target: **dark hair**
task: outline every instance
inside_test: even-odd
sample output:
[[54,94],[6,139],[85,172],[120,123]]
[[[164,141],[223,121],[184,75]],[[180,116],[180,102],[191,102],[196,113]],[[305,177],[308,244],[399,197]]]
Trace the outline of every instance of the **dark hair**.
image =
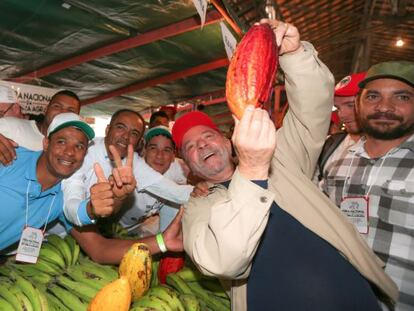
[[58,96],[61,95],[63,95],[74,98],[75,99],[80,103],[81,102],[79,97],[74,92],[67,90],[63,90],[59,91],[52,96],[50,102]]
[[140,120],[142,121],[144,129],[145,129],[145,121],[144,119],[139,112],[129,109],[121,109],[117,111],[112,115],[109,125],[111,126],[113,122],[120,114],[125,113],[132,113],[139,117]]
[[154,122],[156,118],[160,117],[165,118],[169,120],[169,118],[166,112],[162,111],[156,111],[157,112],[153,112],[151,115],[149,122],[151,125]]

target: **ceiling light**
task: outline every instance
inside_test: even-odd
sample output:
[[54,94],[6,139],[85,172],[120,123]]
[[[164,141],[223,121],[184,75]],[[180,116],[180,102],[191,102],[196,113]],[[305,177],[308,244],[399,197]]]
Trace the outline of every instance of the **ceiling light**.
[[403,39],[399,38],[397,38],[395,45],[398,47],[402,47],[404,44],[405,43]]

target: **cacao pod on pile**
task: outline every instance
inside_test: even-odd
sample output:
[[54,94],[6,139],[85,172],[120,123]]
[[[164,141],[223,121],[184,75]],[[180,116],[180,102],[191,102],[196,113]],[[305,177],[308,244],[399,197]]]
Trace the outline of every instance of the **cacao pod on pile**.
[[122,277],[108,284],[99,291],[90,303],[87,310],[90,311],[128,311],[130,307],[131,301],[131,288],[128,280],[126,277]]
[[133,300],[135,300],[139,298],[145,294],[148,290],[150,286],[152,273],[152,260],[149,249],[147,245],[143,243],[134,243],[130,248],[126,254],[123,257],[119,267],[119,272],[120,276],[124,276],[128,278],[131,287]]
[[259,24],[251,27],[238,45],[229,65],[226,82],[226,97],[229,109],[240,120],[247,105],[253,105],[258,108],[269,99],[276,73],[278,62],[278,53],[275,35],[269,24]]

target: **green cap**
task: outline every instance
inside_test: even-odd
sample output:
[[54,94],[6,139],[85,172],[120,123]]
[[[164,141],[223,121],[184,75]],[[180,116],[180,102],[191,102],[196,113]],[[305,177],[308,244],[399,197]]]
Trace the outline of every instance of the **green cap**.
[[172,136],[170,130],[166,127],[161,125],[152,128],[147,131],[144,136],[145,142],[146,143],[148,143],[153,137],[161,135],[166,137],[172,140]]
[[389,78],[399,80],[408,84],[414,87],[414,62],[404,61],[394,61],[390,62],[385,62],[374,65],[368,70],[365,79],[360,82],[359,85],[360,88],[364,88],[367,83],[374,80],[384,78]]
[[48,128],[47,137],[56,132],[64,128],[69,127],[73,127],[77,128],[83,132],[89,140],[93,139],[95,135],[94,130],[85,122],[81,120],[80,116],[74,113],[68,112],[70,113],[62,113],[55,116],[52,121]]

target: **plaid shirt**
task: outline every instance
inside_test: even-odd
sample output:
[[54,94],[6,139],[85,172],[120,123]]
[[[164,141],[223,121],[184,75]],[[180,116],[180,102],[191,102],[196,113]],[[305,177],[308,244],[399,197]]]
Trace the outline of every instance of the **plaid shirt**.
[[[325,167],[323,180],[319,185],[322,191],[339,207],[343,196],[365,196],[369,190],[369,231],[366,236],[368,244],[374,251],[386,264],[385,270],[397,284],[400,292],[400,298],[395,310],[414,310],[414,134],[410,138],[381,158],[371,159],[364,149],[365,140],[363,139],[343,152],[341,157],[331,162]],[[344,183],[349,173],[347,185],[344,191]]]

